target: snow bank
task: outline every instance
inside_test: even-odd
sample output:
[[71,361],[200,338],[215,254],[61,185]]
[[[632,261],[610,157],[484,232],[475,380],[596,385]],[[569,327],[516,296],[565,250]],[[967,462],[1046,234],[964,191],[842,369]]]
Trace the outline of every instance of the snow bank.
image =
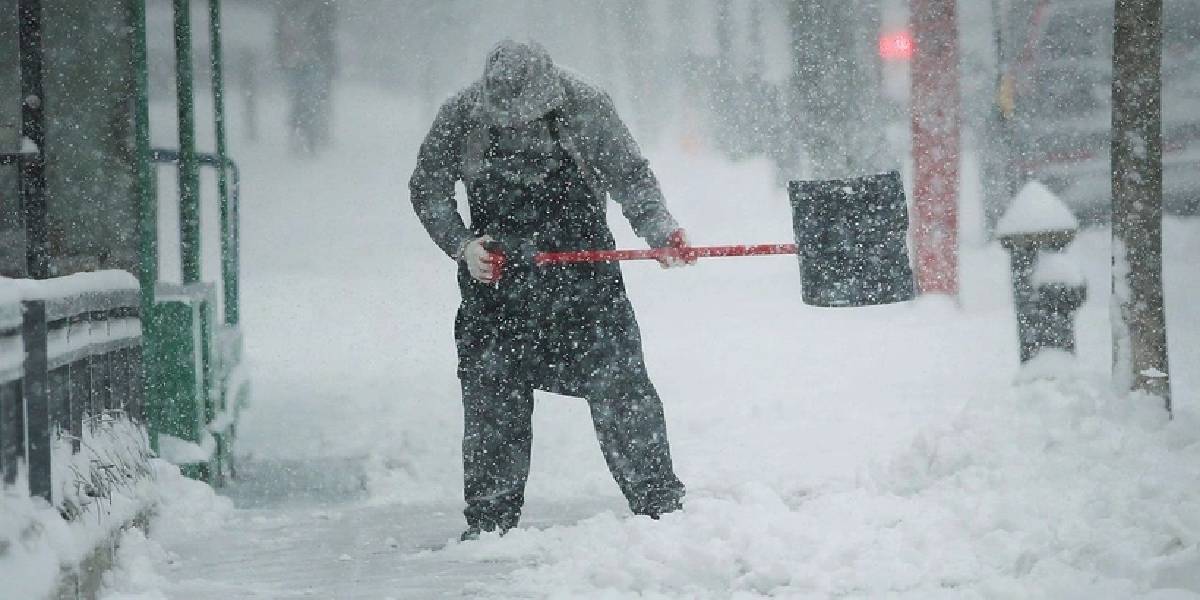
[[163,546],[190,539],[225,525],[233,511],[232,502],[227,498],[220,496],[207,484],[182,476],[178,467],[161,460],[154,460],[157,485],[156,511],[149,526],[154,535],[149,539],[142,530],[131,529],[122,533],[113,569],[106,573],[100,596],[106,600],[153,600],[188,597],[187,593],[180,595],[168,594],[174,583],[169,579],[170,565],[176,560]]
[[214,529],[224,524],[233,511],[232,501],[226,497],[218,495],[214,489],[206,483],[184,477],[177,466],[161,460],[154,460],[156,487],[156,510],[150,526],[156,540],[165,541],[188,538]]
[[0,489],[0,578],[7,598],[38,598],[46,595],[55,587],[59,574],[59,565],[65,556],[77,555],[78,536],[50,505],[40,498],[32,498],[26,493],[27,481],[23,472],[14,486]]
[[1022,365],[1015,378],[1017,384],[1031,383],[1038,380],[1056,380],[1064,378],[1072,378],[1078,374],[1079,370],[1077,357],[1070,352],[1056,348],[1043,348],[1028,361]]
[[1168,422],[1158,399],[1137,396],[1118,398],[1109,393],[1107,382],[1067,375],[1034,381],[970,403],[952,424],[922,432],[896,459],[860,474],[857,480],[791,496],[752,482],[720,496],[691,496],[684,513],[668,515],[659,522],[604,514],[569,527],[519,531],[447,548],[453,559],[512,559],[535,565],[513,574],[507,591],[553,597],[607,597],[715,598],[772,596],[1129,598],[1147,595],[1200,598],[1200,459],[1200,423],[1191,418]]
[[[89,540],[98,543],[116,527],[120,527],[148,508],[152,473],[149,441],[144,428],[127,418],[106,412],[99,415],[86,417],[77,453],[74,449],[70,433],[60,434],[52,443],[52,494],[55,507],[72,520],[84,518],[102,525]],[[94,545],[85,545],[83,552],[89,552]]]
[[[123,459],[131,449],[117,446],[108,436],[85,435],[80,453],[71,455],[69,442],[62,440],[55,446],[54,493],[57,507],[28,494],[28,483],[23,472],[14,486],[0,490],[0,582],[4,582],[5,598],[38,598],[47,596],[58,584],[61,569],[75,566],[137,516],[153,507],[155,500],[154,480],[151,476],[129,481],[123,478],[125,465],[115,465],[114,470],[122,474],[111,477],[108,469],[97,469],[96,465],[112,465],[114,460]],[[122,437],[129,428],[116,427]],[[64,520],[63,513],[71,514],[73,518]]]
[[[153,527],[162,527],[161,536],[185,536],[214,527],[233,509],[229,500],[217,496],[208,485],[182,477],[177,467],[158,459],[149,459],[144,433],[126,420],[109,418],[101,427],[86,427],[79,454],[71,454],[69,439],[58,440],[55,447],[54,489],[56,506],[28,495],[23,472],[15,487],[0,489],[0,581],[4,598],[45,598],[58,584],[62,568],[70,568],[118,534],[127,540],[131,534],[119,531],[136,517],[151,511],[157,512]],[[124,472],[140,459],[138,479],[127,479]],[[74,515],[70,520],[63,519],[62,512]],[[104,469],[96,470],[96,465],[110,465]]]

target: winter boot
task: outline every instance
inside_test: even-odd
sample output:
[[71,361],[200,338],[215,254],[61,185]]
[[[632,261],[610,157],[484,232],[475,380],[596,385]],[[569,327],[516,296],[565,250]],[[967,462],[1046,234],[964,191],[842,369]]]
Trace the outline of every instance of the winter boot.
[[479,539],[480,535],[485,532],[497,532],[502,536],[506,534],[509,530],[515,528],[517,524],[518,518],[515,514],[510,513],[502,516],[496,520],[482,520],[475,523],[468,523],[468,528],[464,531],[460,537],[460,541],[471,541]]
[[682,509],[682,504],[681,499],[677,496],[668,494],[646,502],[639,506],[634,512],[638,514],[647,516],[654,520],[660,519],[662,515],[678,511]]

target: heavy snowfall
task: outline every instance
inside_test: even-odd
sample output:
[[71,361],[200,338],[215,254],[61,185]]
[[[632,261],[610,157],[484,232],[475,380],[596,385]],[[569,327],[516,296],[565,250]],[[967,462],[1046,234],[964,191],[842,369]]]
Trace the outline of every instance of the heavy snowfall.
[[[439,104],[483,75],[489,49],[505,38],[542,43],[554,60],[607,91],[656,175],[671,213],[696,246],[795,242],[787,180],[830,178],[823,158],[776,146],[784,133],[820,130],[758,101],[726,105],[695,73],[722,70],[703,61],[726,51],[729,70],[754,74],[737,85],[785,88],[792,69],[786,1],[436,3],[335,1],[337,60],[328,97],[297,125],[295,86],[277,62],[281,13],[269,3],[225,2],[230,151],[241,171],[242,326],[253,398],[237,424],[236,477],[220,488],[186,478],[162,456],[144,491],[157,505],[147,527],[125,529],[99,595],[106,600],[266,598],[1200,598],[1200,297],[1199,164],[1192,158],[1193,202],[1165,216],[1162,248],[1173,411],[1165,411],[1163,398],[1114,386],[1110,226],[1052,180],[1029,189],[1006,226],[1017,229],[1080,227],[1063,257],[1034,276],[1088,287],[1075,319],[1075,352],[1048,349],[1023,364],[1004,227],[988,153],[997,69],[993,8],[1010,3],[959,2],[961,125],[957,207],[957,290],[879,306],[824,308],[807,305],[795,255],[708,259],[666,270],[653,260],[620,263],[650,376],[661,398],[675,473],[687,488],[681,511],[633,515],[601,453],[587,400],[537,391],[530,470],[519,526],[463,540],[463,411],[455,328],[460,292],[455,261],[433,242],[410,202],[409,181]],[[908,2],[852,2],[868,17],[846,54],[880,60],[855,140],[841,140],[829,152],[871,151],[845,163],[863,175],[900,170],[915,220],[907,58],[876,54],[878,36],[906,35]],[[6,492],[0,505],[0,541],[28,518],[54,531],[47,541],[0,552],[0,598],[42,598],[59,567],[91,533],[56,529],[51,507]],[[161,277],[177,280],[179,225],[174,171],[159,170]],[[172,80],[155,83],[152,68],[151,134],[157,147],[177,141]],[[605,204],[617,248],[647,248],[615,201]],[[1189,37],[1190,48],[1164,45],[1164,65],[1180,59],[1200,67],[1200,37]],[[170,60],[169,7],[163,3],[151,49]],[[1200,122],[1200,104],[1173,105],[1167,81],[1165,117]],[[1100,112],[1056,116],[1081,128]],[[458,186],[458,209],[469,227],[467,191]],[[221,261],[211,246],[201,262],[210,271]],[[1164,187],[1188,188],[1178,168]],[[215,143],[209,126],[201,126],[199,147]],[[208,229],[217,217],[210,202],[200,217]],[[196,112],[211,114],[211,99],[200,93]],[[1077,184],[1108,189],[1103,175]],[[1050,45],[1061,62],[1070,44]]]

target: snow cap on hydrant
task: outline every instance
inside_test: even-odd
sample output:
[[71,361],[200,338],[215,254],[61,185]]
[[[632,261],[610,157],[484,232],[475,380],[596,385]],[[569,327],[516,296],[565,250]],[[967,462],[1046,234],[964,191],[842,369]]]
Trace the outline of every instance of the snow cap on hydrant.
[[563,104],[565,94],[558,70],[546,49],[536,42],[522,42],[506,39],[497,44],[488,55],[475,116],[489,126],[511,127],[534,121]]
[[1079,228],[1078,220],[1067,205],[1052,191],[1039,181],[1031,180],[1025,184],[1013,199],[998,223],[996,232],[998,236],[1026,235],[1050,232],[1075,231]]

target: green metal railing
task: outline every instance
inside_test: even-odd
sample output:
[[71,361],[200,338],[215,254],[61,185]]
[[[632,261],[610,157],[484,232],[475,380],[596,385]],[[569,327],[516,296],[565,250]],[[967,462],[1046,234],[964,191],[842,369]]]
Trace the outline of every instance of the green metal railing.
[[[135,101],[132,117],[136,158],[133,167],[138,208],[140,309],[145,351],[142,379],[151,444],[157,452],[163,434],[203,447],[216,440],[209,459],[184,467],[187,474],[219,483],[232,469],[230,448],[236,427],[237,412],[247,401],[250,387],[241,371],[239,256],[240,173],[237,166],[228,156],[225,113],[220,0],[208,0],[215,153],[198,153],[196,146],[195,89],[192,44],[191,0],[172,0],[178,132],[178,149],[156,149],[151,146],[149,69],[146,0],[126,0],[132,35],[131,77]],[[49,250],[46,242],[45,119],[42,91],[42,0],[19,0],[23,135],[36,143],[35,151],[0,154],[0,166],[16,166],[20,172],[22,204],[27,228],[28,272],[34,280],[49,277]],[[179,175],[180,256],[181,286],[159,282],[157,165],[176,165]],[[202,167],[216,169],[220,255],[220,282],[203,282],[201,264],[205,241],[201,227],[201,195],[199,171]]]
[[[221,239],[221,262],[223,272],[235,274],[239,271],[237,251],[239,245],[236,208],[230,205],[230,191],[227,171],[232,163],[228,159],[224,97],[224,81],[221,8],[219,0],[209,0],[210,63],[213,97],[219,210],[222,234]],[[224,293],[225,319],[227,324],[236,324],[239,319],[239,282],[237,276],[224,278]]]
[[[163,434],[198,445],[210,458],[184,466],[185,474],[218,483],[233,472],[231,445],[236,429],[237,413],[247,400],[250,388],[241,373],[241,336],[239,328],[239,174],[236,164],[227,157],[220,0],[208,0],[216,150],[213,154],[197,153],[191,10],[191,0],[172,0],[175,55],[178,149],[151,149],[148,123],[149,99],[145,0],[130,0],[134,23],[137,102],[138,183],[140,190],[141,282],[146,316],[146,383],[151,441],[157,451]],[[157,199],[154,167],[159,164],[178,165],[179,189],[181,285],[162,284],[158,280]],[[204,241],[200,223],[201,201],[199,170],[202,166],[217,169],[222,301],[218,304],[215,282],[202,282],[201,258]]]
[[200,262],[201,250],[199,170],[196,160],[195,138],[194,77],[191,31],[190,0],[173,0],[174,10],[174,25],[177,115],[178,123],[179,163],[179,209],[180,213],[181,273],[183,284],[200,282]]

